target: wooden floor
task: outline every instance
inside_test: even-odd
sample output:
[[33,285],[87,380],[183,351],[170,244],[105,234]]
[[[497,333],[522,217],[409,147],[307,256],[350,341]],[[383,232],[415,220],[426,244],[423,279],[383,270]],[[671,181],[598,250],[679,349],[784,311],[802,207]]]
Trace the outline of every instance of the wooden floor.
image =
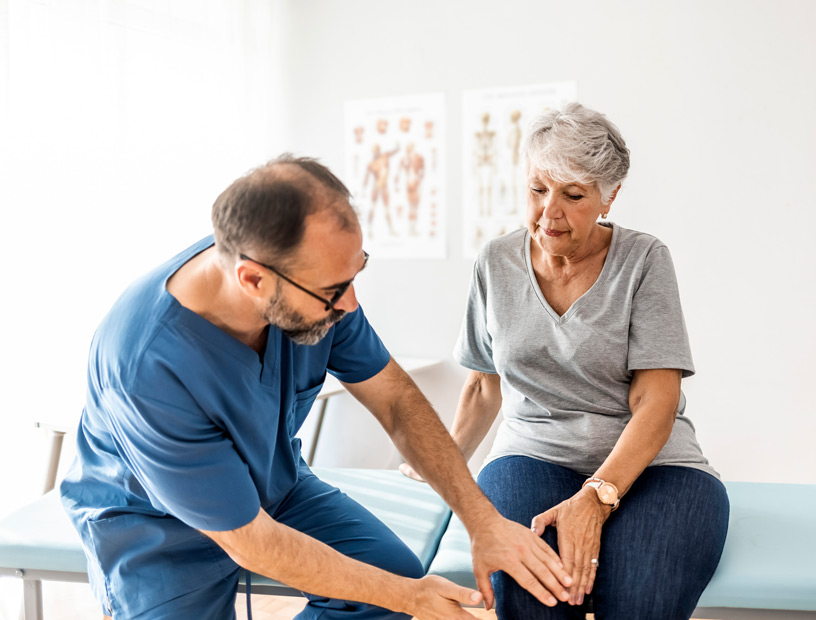
[[[99,606],[94,599],[88,584],[80,584],[47,582],[43,584],[44,615],[47,620],[101,620],[102,614]],[[298,597],[283,597],[252,595],[253,620],[291,620],[302,610],[306,603],[305,599]],[[14,580],[0,580],[0,620],[19,620],[19,613],[22,590],[22,584]],[[245,595],[239,595],[236,604],[236,612],[237,620],[247,620]],[[470,613],[481,620],[496,620],[495,612],[482,609],[469,609]],[[592,620],[593,616],[589,614],[586,620]]]
[[[93,597],[89,584],[81,584],[46,582],[43,586],[44,617],[48,620],[102,620],[102,613],[100,607]],[[252,608],[253,620],[291,620],[305,607],[306,599],[299,597],[284,597],[252,595]],[[0,620],[19,620],[18,614],[22,591],[21,583],[10,579],[3,579],[0,591]],[[236,612],[237,620],[247,620],[245,595],[239,593],[236,604]],[[495,620],[495,613],[480,609],[472,609],[471,613],[481,620]]]
[[[101,620],[102,616],[101,609],[94,599],[88,584],[80,584],[47,582],[43,584],[44,616],[47,620]],[[252,608],[253,620],[291,620],[302,610],[306,603],[305,599],[298,597],[281,597],[258,595],[252,595]],[[3,586],[0,590],[0,620],[19,620],[18,614],[22,591],[21,583],[10,579],[0,581]],[[236,605],[237,620],[247,620],[245,595],[239,593]],[[496,620],[495,612],[471,608],[470,613],[481,620]]]
[[[258,596],[252,595],[252,608],[253,620],[290,620],[305,607],[305,600],[293,597]],[[470,613],[482,620],[496,620],[495,612],[481,609],[470,609]],[[247,620],[246,612],[245,595],[240,595],[236,608],[237,620]]]

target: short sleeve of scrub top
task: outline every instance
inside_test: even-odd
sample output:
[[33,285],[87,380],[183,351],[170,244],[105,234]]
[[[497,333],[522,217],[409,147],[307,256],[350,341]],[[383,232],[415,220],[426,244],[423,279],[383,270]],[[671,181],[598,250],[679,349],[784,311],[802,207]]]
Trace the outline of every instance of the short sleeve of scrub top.
[[348,383],[356,383],[364,381],[376,375],[386,366],[390,359],[390,355],[379,337],[369,323],[360,306],[355,311],[347,315],[334,326],[332,343],[326,369],[339,380]]
[[218,429],[197,407],[181,407],[178,398],[163,399],[161,386],[153,385],[149,395],[143,389],[126,395],[119,390],[105,392],[106,407],[119,413],[109,418],[113,440],[122,458],[153,503],[193,528],[217,531],[232,530],[247,524],[257,516],[261,505],[258,493],[245,463],[237,452],[230,438]]

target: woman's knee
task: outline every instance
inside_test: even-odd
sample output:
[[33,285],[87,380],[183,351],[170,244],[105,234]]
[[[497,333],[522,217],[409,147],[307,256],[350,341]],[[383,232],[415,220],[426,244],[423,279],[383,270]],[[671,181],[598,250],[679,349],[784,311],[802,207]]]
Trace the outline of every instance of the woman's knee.
[[579,490],[584,478],[572,470],[537,459],[521,456],[508,456],[494,460],[483,468],[478,477],[477,482],[482,490],[504,517],[524,525],[529,526],[533,517],[570,497]]
[[555,607],[547,607],[526,590],[517,584],[515,580],[506,573],[500,571],[493,574],[491,578],[495,596],[495,609],[498,620],[583,620],[586,615],[585,606],[572,606],[559,602]]

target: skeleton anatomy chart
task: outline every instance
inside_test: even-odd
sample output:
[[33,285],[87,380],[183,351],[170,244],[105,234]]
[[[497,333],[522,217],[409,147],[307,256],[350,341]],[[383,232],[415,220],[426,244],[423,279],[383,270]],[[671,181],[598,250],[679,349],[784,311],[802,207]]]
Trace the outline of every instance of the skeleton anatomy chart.
[[473,91],[463,93],[463,251],[466,258],[474,258],[485,242],[524,225],[525,204],[525,189],[520,152],[522,135],[533,115],[545,109],[576,98],[577,88],[575,81],[532,86]]
[[344,179],[353,195],[363,229],[365,248],[380,258],[444,258],[446,254],[446,225],[444,191],[444,97],[441,93],[394,98],[351,101],[345,104],[345,140],[346,174]]

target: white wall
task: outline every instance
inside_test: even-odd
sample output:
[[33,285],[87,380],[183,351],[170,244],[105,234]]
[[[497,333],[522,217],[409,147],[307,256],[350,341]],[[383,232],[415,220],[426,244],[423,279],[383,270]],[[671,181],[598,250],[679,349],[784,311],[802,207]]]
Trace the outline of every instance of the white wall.
[[[367,313],[394,353],[447,359],[444,368],[419,375],[419,383],[449,422],[465,373],[450,360],[467,293],[471,262],[461,258],[461,103],[462,90],[577,79],[581,100],[607,113],[621,128],[633,152],[633,169],[612,213],[618,223],[657,234],[672,247],[699,375],[683,384],[704,450],[727,479],[816,482],[815,413],[809,387],[816,365],[816,244],[811,242],[816,160],[814,4],[810,1],[542,2],[327,0],[172,1],[0,0],[0,266],[2,277],[0,384],[0,472],[0,513],[39,491],[45,438],[32,428],[32,420],[77,415],[82,405],[85,357],[93,328],[128,281],[207,231],[209,206],[217,193],[239,173],[286,148],[322,158],[337,171],[343,171],[343,101],[350,99],[442,91],[448,97],[448,260],[373,261],[357,287]],[[392,466],[400,459],[371,418],[346,397],[332,404],[317,464]]]
[[0,423],[0,514],[41,491],[46,446],[44,434],[33,427],[35,419],[75,426],[83,407],[87,351],[95,327],[128,282],[210,232],[209,209],[215,197],[237,176],[281,150],[272,137],[281,114],[277,107],[279,87],[274,68],[280,64],[274,29],[279,26],[275,5],[267,0],[140,0],[0,0],[0,269],[3,301],[0,305]]
[[[810,387],[816,367],[816,256],[812,219],[816,204],[816,79],[815,3],[805,0],[760,1],[686,0],[682,2],[615,1],[553,2],[468,0],[389,2],[374,0],[288,1],[283,85],[291,106],[284,142],[296,151],[321,157],[336,170],[343,171],[343,102],[348,99],[439,92],[447,95],[449,256],[448,260],[378,261],[375,255],[357,290],[369,317],[393,352],[449,359],[461,320],[471,263],[461,258],[461,172],[461,91],[577,79],[581,101],[606,113],[621,129],[633,153],[631,174],[613,208],[612,218],[623,226],[654,233],[669,244],[676,264],[698,375],[683,384],[704,451],[726,479],[816,483],[816,408]],[[398,461],[379,435],[360,434],[368,422],[363,412],[346,410],[328,418],[325,434],[344,439],[321,444],[318,463],[370,464],[375,461]],[[449,421],[464,374],[451,361],[439,376],[422,376],[420,383]]]

